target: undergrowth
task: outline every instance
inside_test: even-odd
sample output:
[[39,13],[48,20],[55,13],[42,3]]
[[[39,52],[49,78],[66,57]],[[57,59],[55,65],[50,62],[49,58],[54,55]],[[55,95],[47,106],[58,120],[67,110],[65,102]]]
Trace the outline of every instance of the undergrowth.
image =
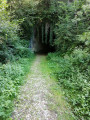
[[29,57],[23,58],[18,58],[20,59],[15,62],[9,62],[6,64],[0,65],[0,120],[5,120],[10,116],[13,109],[14,104],[13,103],[14,98],[16,98],[18,94],[18,91],[20,87],[25,81],[24,79],[26,75],[30,70],[30,66],[34,57],[32,53],[31,53]]
[[16,98],[18,94],[18,91],[20,87],[24,82],[24,78],[30,69],[30,64],[31,64],[34,57],[29,48],[28,49],[29,44],[29,40],[23,39],[25,38],[20,36],[23,34],[21,29],[20,26],[23,21],[23,19],[17,19],[19,20],[13,19],[12,20],[13,16],[11,17],[9,8],[9,4],[6,4],[10,1],[4,0],[0,0],[0,120],[7,120],[11,114],[11,113],[13,110],[14,103],[13,105],[14,98]]
[[[57,82],[61,87],[64,92],[65,96],[66,96],[66,100],[71,104],[73,112],[77,118],[77,120],[89,120],[90,112],[89,113],[90,105],[89,107],[90,100],[89,96],[90,84],[89,78],[90,70],[89,66],[87,66],[87,64],[89,62],[85,62],[89,60],[88,56],[86,60],[85,55],[83,59],[82,54],[80,57],[79,54],[79,53],[77,55],[72,57],[72,55],[70,56],[67,55],[63,57],[60,56],[60,53],[49,53],[47,57],[48,61],[48,65],[52,70],[52,71],[51,75],[55,76],[57,80]],[[77,51],[80,52],[79,50]],[[75,53],[73,54],[75,55]],[[81,57],[82,59],[80,59]]]
[[[41,67],[40,65],[42,73],[42,74],[46,76],[44,78],[46,79],[48,86],[49,84],[49,89],[50,95],[48,95],[48,100],[49,98],[51,102],[47,104],[49,105],[48,106],[49,110],[55,112],[57,115],[57,120],[75,120],[75,117],[73,113],[72,114],[72,110],[70,104],[67,104],[69,103],[65,100],[65,96],[63,95],[63,91],[59,85],[58,83],[57,85],[57,80],[55,76],[50,74],[53,74],[53,68],[52,70],[53,64],[52,66],[53,62],[52,64],[51,61],[49,65],[49,61],[46,60],[46,57],[44,57],[41,62]],[[56,66],[55,71],[57,68],[55,63],[55,68]]]

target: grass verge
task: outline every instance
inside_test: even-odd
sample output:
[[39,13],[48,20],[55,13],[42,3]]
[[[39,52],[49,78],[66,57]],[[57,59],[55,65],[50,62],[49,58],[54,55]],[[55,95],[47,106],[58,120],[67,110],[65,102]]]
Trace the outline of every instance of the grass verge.
[[89,103],[90,99],[89,94],[90,88],[89,79],[90,69],[88,65],[88,61],[86,61],[86,59],[80,58],[76,57],[79,55],[74,56],[70,55],[66,55],[63,57],[59,56],[61,55],[57,53],[49,53],[47,57],[48,65],[48,67],[52,70],[51,75],[52,77],[53,75],[56,79],[57,84],[62,88],[63,92],[67,102],[69,102],[72,108],[72,112],[73,112],[76,118],[74,119],[77,120],[88,120],[90,116],[90,112],[89,111],[90,107]]
[[75,118],[76,117],[72,114],[70,106],[66,101],[64,95],[63,95],[64,93],[61,89],[59,85],[57,84],[57,80],[53,74],[52,76],[53,71],[51,70],[54,70],[49,68],[49,64],[47,60],[46,61],[46,57],[43,57],[41,64],[41,68],[42,74],[46,77],[47,83],[48,84],[50,84],[49,89],[49,90],[51,94],[52,95],[48,95],[48,99],[52,102],[48,103],[48,104],[50,111],[54,111],[57,115],[57,120],[74,120]]

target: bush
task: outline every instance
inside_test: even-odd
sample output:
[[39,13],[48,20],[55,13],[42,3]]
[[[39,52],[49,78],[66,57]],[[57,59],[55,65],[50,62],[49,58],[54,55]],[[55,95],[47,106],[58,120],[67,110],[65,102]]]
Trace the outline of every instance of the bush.
[[[90,16],[89,14],[90,10],[90,4],[87,2],[85,5],[83,0],[82,2],[80,1],[76,1],[74,2],[73,2],[68,5],[65,3],[61,4],[63,3],[61,2],[58,8],[58,10],[60,14],[58,17],[58,20],[56,24],[54,29],[56,36],[55,42],[54,42],[56,46],[56,49],[64,54],[68,52],[69,53],[71,53],[74,49],[74,48],[78,46],[82,46],[85,47],[86,45],[90,44],[89,42],[90,36],[90,30],[89,32],[90,28],[89,26],[90,22],[89,20]],[[78,37],[79,35],[79,39]],[[85,43],[85,46],[84,45]]]
[[8,8],[7,1],[5,0],[0,0],[0,120],[6,120],[11,114],[13,107],[13,102],[14,98],[18,95],[18,91],[20,87],[24,82],[24,77],[27,73],[29,71],[31,62],[34,56],[28,48],[28,42],[25,40],[20,40],[20,38],[18,34],[20,31],[19,24],[19,20],[12,20],[9,12],[7,6]]
[[13,107],[13,100],[16,96],[17,98],[18,92],[18,91],[20,87],[25,81],[24,82],[24,77],[29,70],[30,68],[31,61],[33,58],[33,56],[32,53],[30,58],[21,58],[16,62],[11,62],[6,64],[0,65],[0,120],[3,119],[7,120],[5,119],[8,118],[11,114]]
[[24,40],[22,39],[17,45],[16,43],[14,55],[18,57],[18,56],[21,57],[27,57],[31,56],[31,51],[28,45],[29,45],[29,41],[28,40]]
[[[53,73],[52,75],[56,76],[58,84],[61,86],[64,91],[67,101],[71,103],[72,109],[74,113],[77,117],[77,119],[82,119],[86,120],[89,119],[89,114],[90,116],[89,109],[90,109],[89,104],[90,100],[89,95],[90,86],[89,79],[90,68],[86,65],[88,65],[88,60],[87,61],[84,59],[88,58],[87,59],[89,58],[85,56],[82,55],[85,53],[81,51],[83,50],[78,50],[77,48],[76,52],[72,53],[75,54],[70,56],[67,55],[63,57],[58,56],[54,53],[55,54],[49,54],[47,58],[48,58],[48,60],[49,64],[48,64],[51,69],[52,67]],[[84,64],[81,64],[82,63]]]
[[90,53],[89,55],[90,47],[90,26],[89,28],[90,20],[89,22],[90,16],[90,2],[88,1],[84,1],[78,0],[80,1],[75,1],[73,2],[68,5],[65,3],[60,2],[60,6],[59,6],[58,10],[60,14],[57,21],[56,26],[54,29],[56,36],[55,42],[54,43],[58,52],[59,53],[49,54],[47,58],[49,62],[49,66],[53,69],[53,75],[55,75],[57,79],[58,84],[62,87],[65,93],[66,97],[67,100],[71,103],[74,114],[77,116],[77,119],[85,120],[89,119],[90,115],[89,109],[90,109],[89,103],[90,101],[89,95],[90,85],[89,77],[90,75],[90,64],[89,66],[90,60]]

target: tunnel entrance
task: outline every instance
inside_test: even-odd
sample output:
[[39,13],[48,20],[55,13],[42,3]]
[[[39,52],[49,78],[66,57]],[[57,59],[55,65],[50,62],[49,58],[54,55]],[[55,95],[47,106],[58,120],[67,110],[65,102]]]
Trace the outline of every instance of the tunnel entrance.
[[34,25],[37,26],[33,28],[32,39],[31,45],[32,43],[31,47],[32,45],[32,51],[36,53],[43,53],[54,52],[55,50],[55,46],[53,46],[54,38],[53,28],[53,24],[51,23],[45,22],[47,23],[43,23],[39,25]]
[[38,43],[34,43],[33,48],[32,47],[33,52],[38,53],[42,53],[40,54],[44,53],[45,54],[49,52],[54,52],[55,51],[55,47],[48,44],[37,42]]

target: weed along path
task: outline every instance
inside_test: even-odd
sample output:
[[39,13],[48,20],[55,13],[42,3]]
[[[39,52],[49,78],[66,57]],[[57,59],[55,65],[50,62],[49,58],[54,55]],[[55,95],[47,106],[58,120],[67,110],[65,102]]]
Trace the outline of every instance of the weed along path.
[[64,99],[61,91],[59,87],[55,81],[51,78],[50,78],[49,74],[50,72],[47,65],[46,64],[46,60],[45,56],[41,55],[37,55],[35,60],[31,68],[31,72],[28,76],[26,84],[21,88],[21,91],[19,97],[18,95],[18,100],[15,101],[15,107],[14,111],[12,115],[12,120],[74,120],[72,116],[72,114],[68,104],[66,103]]

